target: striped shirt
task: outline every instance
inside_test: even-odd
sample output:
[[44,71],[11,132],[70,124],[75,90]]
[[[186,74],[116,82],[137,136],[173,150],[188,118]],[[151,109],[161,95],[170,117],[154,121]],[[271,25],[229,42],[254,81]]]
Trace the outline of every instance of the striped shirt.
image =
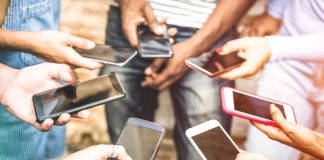
[[216,0],[146,0],[149,2],[153,9],[154,13],[158,20],[159,20],[164,17],[168,17],[167,23],[172,25],[183,26],[181,27],[201,28],[216,7]]

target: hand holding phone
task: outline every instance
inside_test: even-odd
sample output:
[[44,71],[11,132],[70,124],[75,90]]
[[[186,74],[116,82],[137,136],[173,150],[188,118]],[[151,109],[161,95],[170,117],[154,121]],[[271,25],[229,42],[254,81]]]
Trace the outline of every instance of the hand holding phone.
[[95,47],[93,49],[85,50],[86,49],[73,48],[82,56],[91,59],[95,61],[107,64],[119,66],[123,66],[124,65],[128,62],[134,57],[136,56],[137,52],[136,50],[131,48],[127,48],[115,46],[111,46],[103,44],[96,43]]
[[147,26],[139,26],[138,29],[138,35],[139,41],[138,50],[141,57],[146,58],[171,58],[173,55],[172,49],[169,40],[169,36],[167,30],[167,28],[164,24],[164,32],[162,36],[155,35]]
[[213,51],[214,52],[208,52],[201,55],[197,57],[190,58],[185,61],[186,65],[191,68],[209,77],[213,77],[217,76],[234,68],[238,67],[245,61],[244,59],[240,57],[240,53],[238,52],[239,53],[234,52],[226,55],[220,55],[217,53]]
[[126,151],[133,160],[154,160],[156,156],[157,152],[162,141],[166,131],[164,127],[158,124],[140,119],[136,118],[129,118],[127,121],[125,126],[116,144],[121,145],[125,147]]
[[68,85],[55,89],[40,93],[33,96],[33,101],[36,114],[37,121],[41,122],[48,118],[56,118],[65,113],[75,113],[79,111],[111,101],[124,97],[125,93],[118,79],[114,73],[106,75],[100,77],[83,82],[79,82]]
[[203,160],[235,160],[238,153],[240,153],[239,149],[232,139],[230,137],[223,128],[218,121],[214,120],[209,120],[211,121],[208,121],[193,127],[186,130],[186,136],[197,151]]
[[270,105],[275,104],[282,113],[287,120],[292,123],[296,123],[296,120],[293,108],[290,105],[280,102],[266,98],[257,96],[252,94],[241,91],[228,87],[223,87],[221,90],[221,97],[223,109],[224,112],[230,115],[237,116],[243,118],[261,123],[268,125],[276,126],[276,123],[272,119],[270,111]]

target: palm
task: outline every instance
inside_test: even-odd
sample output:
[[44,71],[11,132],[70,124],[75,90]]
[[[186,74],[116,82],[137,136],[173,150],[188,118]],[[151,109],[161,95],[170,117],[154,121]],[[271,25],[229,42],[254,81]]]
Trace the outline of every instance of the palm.
[[[9,113],[10,112],[18,118],[31,124],[33,124],[36,122],[36,118],[32,100],[32,97],[34,94],[58,87],[60,84],[55,80],[46,72],[41,70],[45,68],[37,67],[28,67],[17,72],[16,76],[13,79],[8,85],[6,92],[6,99],[10,99],[14,100],[7,103]],[[36,74],[38,76],[32,76]],[[16,98],[19,97],[19,99]]]

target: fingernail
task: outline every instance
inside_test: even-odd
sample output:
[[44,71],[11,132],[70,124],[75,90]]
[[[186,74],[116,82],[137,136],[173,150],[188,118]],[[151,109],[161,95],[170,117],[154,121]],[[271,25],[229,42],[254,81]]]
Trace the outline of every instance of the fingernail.
[[91,49],[95,47],[95,43],[91,41],[88,41],[86,42],[87,48]]
[[275,113],[277,110],[277,108],[272,104],[270,107],[271,114]]
[[220,54],[223,50],[223,47],[220,47],[216,49],[216,53]]
[[151,68],[147,68],[145,71],[146,76],[147,75],[151,75],[152,73],[152,69]]
[[157,26],[155,29],[155,32],[159,34],[163,34],[164,30],[165,29],[161,26]]

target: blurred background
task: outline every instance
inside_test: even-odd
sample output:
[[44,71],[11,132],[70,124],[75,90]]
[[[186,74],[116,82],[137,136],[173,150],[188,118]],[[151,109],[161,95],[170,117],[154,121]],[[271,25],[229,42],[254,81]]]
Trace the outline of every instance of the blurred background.
[[[61,20],[60,21],[61,25],[60,30],[75,35],[86,38],[99,43],[103,43],[105,39],[105,30],[107,22],[107,14],[111,0],[62,0]],[[67,126],[67,134],[68,154],[95,144],[111,144],[107,132],[107,126],[104,111],[104,106],[99,106],[91,109],[92,113],[91,118],[87,120],[81,120],[73,119]],[[163,160],[167,159],[172,160],[176,159],[176,153],[173,145],[172,136],[172,129],[174,121],[172,109],[172,105],[169,99],[168,89],[160,94],[160,102],[155,121],[165,126],[168,130],[165,138],[158,154],[157,159]],[[242,148],[244,143],[249,121],[234,117],[232,127],[231,135],[236,143]],[[79,80],[85,80],[93,78],[98,75],[98,70],[76,69]],[[236,83],[238,88],[245,91],[254,92],[255,85],[255,81],[238,80]],[[253,8],[249,11],[248,16],[258,15],[264,11],[266,2],[265,0],[259,0]],[[312,158],[304,156],[303,160],[308,160]]]

